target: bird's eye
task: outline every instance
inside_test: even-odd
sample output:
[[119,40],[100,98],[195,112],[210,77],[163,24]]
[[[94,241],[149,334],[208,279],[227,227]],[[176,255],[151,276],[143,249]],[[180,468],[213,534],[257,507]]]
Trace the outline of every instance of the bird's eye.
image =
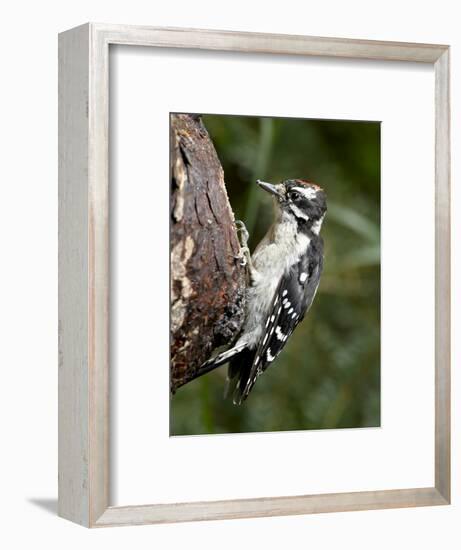
[[295,192],[297,191],[292,191],[290,194],[290,199],[293,200],[297,200],[299,197],[299,193]]

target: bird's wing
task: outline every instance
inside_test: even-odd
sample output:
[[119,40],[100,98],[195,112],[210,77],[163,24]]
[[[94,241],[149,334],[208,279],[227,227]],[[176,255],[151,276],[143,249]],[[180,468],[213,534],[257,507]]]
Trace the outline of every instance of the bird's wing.
[[265,323],[265,328],[259,343],[242,397],[244,399],[248,396],[257,378],[270,364],[282,350],[291,334],[309,309],[315,296],[319,284],[322,267],[322,255],[315,259],[305,254],[289,270],[282,278],[273,297],[271,307]]

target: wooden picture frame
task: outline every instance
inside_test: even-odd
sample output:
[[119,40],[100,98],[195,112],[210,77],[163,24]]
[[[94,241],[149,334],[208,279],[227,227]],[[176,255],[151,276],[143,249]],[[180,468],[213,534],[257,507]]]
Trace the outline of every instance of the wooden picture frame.
[[[450,165],[449,46],[220,31],[96,24],[86,24],[60,34],[59,39],[59,515],[87,527],[316,513],[354,510],[450,504]],[[118,44],[276,54],[419,62],[433,65],[435,70],[435,186],[436,239],[435,244],[435,483],[433,487],[314,495],[120,507],[110,506],[109,441],[109,227],[108,219],[109,59],[109,44]]]

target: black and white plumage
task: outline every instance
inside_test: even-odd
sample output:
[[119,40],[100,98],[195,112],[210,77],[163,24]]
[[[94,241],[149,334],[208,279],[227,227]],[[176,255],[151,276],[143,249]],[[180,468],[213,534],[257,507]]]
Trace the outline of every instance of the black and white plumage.
[[259,375],[266,370],[282,350],[289,338],[312,304],[318,287],[323,266],[323,241],[319,234],[326,210],[326,196],[321,188],[304,180],[294,179],[274,185],[258,181],[259,185],[275,197],[275,221],[250,258],[246,244],[247,232],[243,227],[244,247],[250,280],[246,293],[246,307],[245,322],[234,346],[203,364],[201,371],[207,372],[229,361],[228,382],[228,392],[232,392],[234,403],[241,404],[250,393]]

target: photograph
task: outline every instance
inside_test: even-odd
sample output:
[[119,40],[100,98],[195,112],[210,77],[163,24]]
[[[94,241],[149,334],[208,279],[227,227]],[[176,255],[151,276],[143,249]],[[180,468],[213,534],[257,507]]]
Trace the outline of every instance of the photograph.
[[210,434],[380,427],[380,122],[182,113],[170,114],[170,154],[171,188],[170,199],[171,303],[170,326],[171,393],[170,432],[172,436]]

